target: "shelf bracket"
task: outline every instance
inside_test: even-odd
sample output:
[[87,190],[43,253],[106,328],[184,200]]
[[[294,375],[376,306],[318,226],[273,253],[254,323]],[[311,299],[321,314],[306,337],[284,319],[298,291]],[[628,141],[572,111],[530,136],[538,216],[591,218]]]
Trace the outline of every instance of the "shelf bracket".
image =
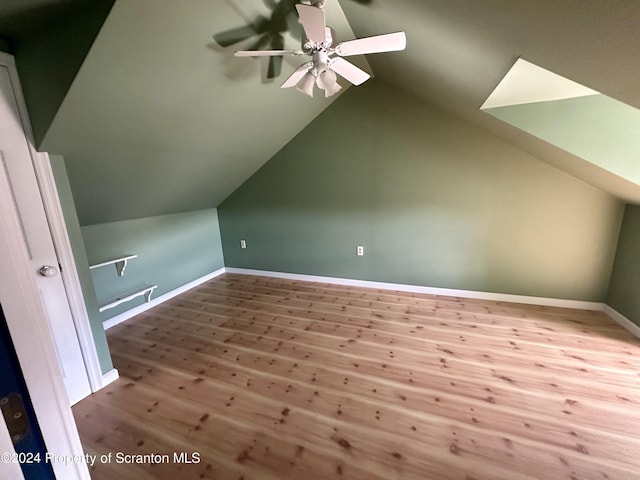
[[154,289],[153,288],[148,290],[144,293],[145,302],[149,302],[151,299],[152,294]]
[[123,276],[126,268],[127,266],[128,258],[124,258],[121,260],[116,262],[115,265],[116,271],[118,276]]
[[104,311],[115,307],[125,302],[127,302],[137,297],[144,296],[145,301],[148,302],[151,300],[151,296],[153,292],[157,287],[157,285],[144,285],[134,290],[120,295],[112,299],[105,304],[99,307],[99,313]]
[[109,260],[99,263],[93,264],[89,266],[90,269],[94,269],[109,265],[115,265],[117,275],[121,277],[123,276],[129,260],[137,258],[137,255],[127,255],[122,257]]

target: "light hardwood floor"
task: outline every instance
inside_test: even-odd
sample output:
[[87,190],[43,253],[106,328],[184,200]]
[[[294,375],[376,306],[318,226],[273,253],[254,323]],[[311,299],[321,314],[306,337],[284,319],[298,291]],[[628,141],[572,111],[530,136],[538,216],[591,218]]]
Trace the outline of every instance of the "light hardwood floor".
[[[425,295],[226,274],[107,331],[114,363],[122,378],[73,407],[86,453],[113,454],[111,463],[99,463],[91,470],[95,480],[192,479],[274,480],[279,479],[438,480],[595,479],[640,479],[640,343],[602,313]],[[128,454],[169,454],[169,463],[117,464],[116,452]],[[201,462],[193,464],[174,462],[173,453],[199,454]]]

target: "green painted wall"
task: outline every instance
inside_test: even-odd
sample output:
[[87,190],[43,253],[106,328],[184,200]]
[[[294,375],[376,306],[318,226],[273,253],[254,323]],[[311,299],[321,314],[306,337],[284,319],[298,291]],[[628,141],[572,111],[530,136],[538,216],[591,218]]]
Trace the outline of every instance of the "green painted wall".
[[26,34],[14,38],[11,44],[37,146],[39,146],[69,88],[110,10],[115,0],[93,0],[89,2],[84,2],[63,16],[55,17],[43,27],[34,29]]
[[[274,3],[260,0],[123,0],[115,3],[40,146],[44,150],[64,155],[81,224],[88,225],[212,208],[217,206],[339,95],[326,99],[317,94],[315,100],[280,89],[280,85],[297,66],[297,60],[284,64],[281,79],[262,83],[261,60],[233,58],[234,46],[222,49],[216,46],[211,35],[245,24],[249,16],[267,13]],[[337,0],[330,0],[325,9],[332,26],[337,28],[341,38],[349,38],[351,30]]]
[[[561,172],[468,123],[449,116],[374,80],[345,94],[218,207],[226,267],[250,268],[461,289],[594,301],[605,300],[624,204],[611,196]],[[355,256],[356,244],[365,246],[365,257]],[[239,239],[246,239],[249,248],[240,250]]]
[[484,111],[496,117],[628,180],[640,184],[640,165],[637,158],[637,153],[640,149],[640,110],[604,95],[593,95],[582,97],[493,108]]
[[55,155],[50,155],[51,164],[62,209],[65,223],[70,241],[82,291],[90,320],[91,328],[102,372],[106,373],[113,368],[106,337],[98,311],[98,304],[91,275],[89,270],[89,266],[74,201],[67,174],[63,157]]
[[640,325],[640,296],[638,290],[640,283],[640,206],[634,205],[627,205],[621,230],[606,303],[636,324]]
[[[216,208],[184,213],[150,217],[81,227],[82,233],[90,263],[97,263],[128,254],[137,254],[138,258],[130,260],[123,277],[118,277],[114,265],[91,270],[97,296],[101,305],[106,300],[144,284],[158,285],[153,297],[162,295],[224,266]],[[140,297],[102,313],[99,315],[103,321],[143,303],[144,299]]]

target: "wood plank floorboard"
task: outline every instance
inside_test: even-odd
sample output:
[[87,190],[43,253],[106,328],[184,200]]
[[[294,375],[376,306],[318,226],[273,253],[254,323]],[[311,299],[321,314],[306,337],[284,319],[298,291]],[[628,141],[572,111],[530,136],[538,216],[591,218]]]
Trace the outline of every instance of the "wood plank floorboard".
[[[196,479],[270,480],[280,479],[551,480],[640,479],[640,342],[601,312],[457,298],[230,274],[222,275],[107,331],[114,366],[119,370],[120,379],[72,407],[86,453],[112,456],[111,462],[99,462],[90,469],[95,480]],[[195,462],[189,464],[174,458],[175,452]],[[121,455],[159,455],[126,458]]]

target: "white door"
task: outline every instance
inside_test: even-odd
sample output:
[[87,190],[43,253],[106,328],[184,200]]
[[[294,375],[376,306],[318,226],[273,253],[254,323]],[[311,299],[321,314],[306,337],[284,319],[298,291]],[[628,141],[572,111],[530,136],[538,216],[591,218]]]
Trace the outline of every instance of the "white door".
[[12,192],[22,225],[23,238],[30,256],[32,273],[36,278],[44,308],[47,315],[59,362],[70,403],[73,404],[90,394],[91,390],[77,335],[69,306],[44,208],[33,165],[28,141],[23,128],[9,72],[6,67],[0,65],[0,162],[11,184]]
[[[43,437],[46,450],[58,458],[78,458],[83,455],[83,449],[69,403],[60,368],[57,363],[57,356],[36,278],[32,271],[26,243],[22,240],[23,236],[19,215],[5,170],[0,163],[0,273],[0,301],[11,341],[18,359],[22,375],[26,384],[26,392],[14,383],[8,391],[17,391],[25,398],[30,398]],[[89,470],[84,462],[53,462],[52,465],[56,479],[73,480],[90,480]],[[11,462],[7,463],[0,460],[0,479],[22,480],[21,466]],[[14,449],[3,417],[0,421],[0,453],[12,453]],[[3,363],[0,370],[3,374],[3,393],[7,393],[8,366]],[[4,343],[9,340],[5,337],[0,343]],[[14,379],[17,371],[13,369]]]

